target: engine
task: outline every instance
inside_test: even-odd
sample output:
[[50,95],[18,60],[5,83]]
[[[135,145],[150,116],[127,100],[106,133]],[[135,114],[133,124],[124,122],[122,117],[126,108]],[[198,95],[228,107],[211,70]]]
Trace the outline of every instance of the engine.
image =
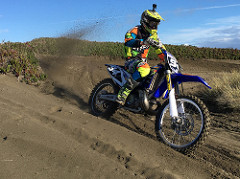
[[132,108],[138,108],[140,106],[139,101],[139,95],[137,91],[132,93],[128,96],[125,106]]
[[125,106],[131,108],[138,109],[139,107],[145,111],[147,111],[149,108],[149,103],[146,92],[142,90],[137,90],[133,92],[128,96]]

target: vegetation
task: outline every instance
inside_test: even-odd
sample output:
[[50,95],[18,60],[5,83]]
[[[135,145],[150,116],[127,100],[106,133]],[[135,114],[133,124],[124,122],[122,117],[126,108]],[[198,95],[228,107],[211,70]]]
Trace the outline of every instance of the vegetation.
[[0,48],[0,73],[6,74],[7,73],[11,72],[17,76],[19,80],[25,81],[25,82],[30,84],[35,83],[40,80],[45,80],[46,76],[42,71],[38,64],[38,60],[36,58],[34,54],[33,49],[29,43],[12,43],[9,42],[5,43],[1,43]]
[[[69,55],[90,56],[107,56],[114,60],[117,57],[124,58],[124,44],[117,42],[95,42],[75,39],[67,38],[41,38],[31,41],[31,45],[35,47],[35,52],[42,54],[61,55]],[[165,45],[168,51],[174,55],[178,59],[187,59],[185,58],[192,59],[223,59],[240,60],[240,50],[236,49],[204,48],[199,48],[194,46],[172,45]],[[150,50],[149,59],[157,59],[156,54]]]
[[232,72],[226,72],[221,75],[221,76],[213,78],[212,81],[212,89],[210,90],[202,91],[200,95],[206,100],[212,103],[219,104],[221,108],[222,107],[230,109],[240,110],[240,71],[234,71]]
[[67,38],[41,38],[39,39],[34,39],[31,43],[31,44],[34,48],[36,53],[42,54],[57,55],[63,55],[70,56],[68,55],[87,56],[107,56],[113,59],[117,57],[123,58],[124,56],[124,50],[123,52],[124,47],[122,43],[104,42],[95,42],[82,40]]

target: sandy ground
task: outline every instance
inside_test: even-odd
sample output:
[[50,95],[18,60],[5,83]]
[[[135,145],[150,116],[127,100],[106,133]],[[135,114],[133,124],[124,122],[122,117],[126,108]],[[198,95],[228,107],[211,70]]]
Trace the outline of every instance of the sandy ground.
[[[213,107],[210,112],[212,117],[212,126],[209,136],[204,145],[197,149],[194,155],[187,156],[173,150],[157,140],[154,130],[154,122],[146,117],[120,110],[109,119],[97,118],[89,113],[88,98],[93,87],[101,80],[108,77],[104,64],[123,64],[123,61],[113,61],[102,58],[78,57],[64,57],[40,56],[41,66],[48,75],[49,79],[39,87],[32,86],[17,82],[16,78],[11,75],[0,75],[0,179],[22,178],[26,179],[39,178],[121,178],[226,178],[240,178],[240,118],[238,113],[215,112]],[[206,60],[194,61],[188,60],[180,62],[187,73],[197,74],[210,81],[212,76],[218,75],[222,72],[240,68],[240,64],[232,63],[225,61]],[[200,87],[196,84],[192,84],[192,91]]]

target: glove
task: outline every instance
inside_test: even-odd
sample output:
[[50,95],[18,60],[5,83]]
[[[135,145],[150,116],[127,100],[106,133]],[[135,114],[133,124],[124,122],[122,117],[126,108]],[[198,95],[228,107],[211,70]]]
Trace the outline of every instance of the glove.
[[152,46],[156,48],[160,48],[161,46],[161,44],[157,41],[150,37],[149,37],[143,42],[145,45],[149,45]]

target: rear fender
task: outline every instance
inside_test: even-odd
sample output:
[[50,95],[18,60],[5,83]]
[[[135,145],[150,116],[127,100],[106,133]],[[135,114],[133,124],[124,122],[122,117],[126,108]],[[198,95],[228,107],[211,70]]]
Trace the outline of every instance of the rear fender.
[[124,85],[125,84],[127,79],[131,76],[128,72],[123,69],[123,66],[109,64],[105,64],[106,67],[107,65],[107,68],[108,72],[112,79],[114,83],[119,85],[120,87]]

